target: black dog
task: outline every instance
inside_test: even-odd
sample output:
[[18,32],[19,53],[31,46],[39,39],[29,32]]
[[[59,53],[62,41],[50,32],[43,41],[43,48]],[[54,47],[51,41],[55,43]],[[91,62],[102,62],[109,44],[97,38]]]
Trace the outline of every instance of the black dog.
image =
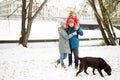
[[95,75],[94,71],[96,70],[94,69],[97,69],[101,76],[104,77],[101,71],[103,68],[105,72],[109,75],[111,75],[111,71],[112,71],[110,66],[105,62],[106,61],[101,58],[91,57],[85,57],[83,58],[78,58],[78,60],[80,60],[79,70],[76,74],[76,76],[81,72],[84,70],[84,71],[88,76],[87,69],[88,67],[92,67],[93,69],[93,74]]

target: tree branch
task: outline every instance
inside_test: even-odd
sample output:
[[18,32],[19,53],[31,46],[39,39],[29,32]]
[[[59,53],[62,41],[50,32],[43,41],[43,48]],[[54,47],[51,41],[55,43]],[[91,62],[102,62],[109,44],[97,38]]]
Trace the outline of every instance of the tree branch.
[[47,2],[49,0],[44,0],[44,1],[36,12],[33,16],[32,19],[33,20],[37,17],[38,13],[42,10],[44,6]]
[[9,15],[6,17],[8,18],[14,14],[17,10],[17,9],[22,7],[22,5],[18,7]]

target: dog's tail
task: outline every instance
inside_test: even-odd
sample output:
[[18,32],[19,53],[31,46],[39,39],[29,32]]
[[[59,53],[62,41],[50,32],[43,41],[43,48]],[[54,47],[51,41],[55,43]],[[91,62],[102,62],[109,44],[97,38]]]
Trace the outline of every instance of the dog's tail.
[[81,61],[83,59],[81,57],[77,57],[79,58],[77,59]]
[[80,57],[78,57],[78,60],[81,62],[85,62],[86,60],[84,58]]

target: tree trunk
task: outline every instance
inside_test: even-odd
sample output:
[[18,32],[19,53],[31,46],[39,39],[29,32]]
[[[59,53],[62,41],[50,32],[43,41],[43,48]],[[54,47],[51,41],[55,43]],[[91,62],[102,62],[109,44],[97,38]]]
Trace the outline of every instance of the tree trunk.
[[109,40],[111,45],[116,45],[114,36],[113,36],[111,31],[110,28],[110,21],[109,23],[110,19],[108,19],[109,17],[108,18],[109,14],[108,16],[107,11],[104,6],[102,0],[98,0],[102,14],[103,18],[103,24],[107,33],[108,37]]
[[32,20],[28,20],[27,32],[26,32],[23,42],[23,46],[26,47],[27,47],[28,40],[30,33],[32,24]]
[[[31,26],[32,26],[33,20],[37,17],[37,14],[43,9],[44,6],[47,3],[47,0],[44,0],[44,1],[36,12],[32,17],[32,5],[33,5],[33,0],[31,0],[29,1],[29,5],[28,5],[28,23],[27,23],[27,30],[25,30],[25,33],[22,35],[23,38],[21,38],[23,41],[22,44],[24,47],[27,47],[28,39],[29,39],[30,31],[31,31]],[[25,17],[25,20],[23,20],[23,23],[24,25],[22,25],[24,28],[26,28],[24,27],[26,22],[26,17]],[[24,19],[24,17],[22,17]],[[24,0],[23,0],[24,1]],[[22,14],[23,14],[23,13]],[[25,15],[26,16],[26,15]],[[23,29],[22,30],[23,30]]]
[[97,16],[96,14],[95,14],[97,21],[99,25],[99,28],[104,39],[104,43],[105,41],[106,45],[110,45],[110,43],[107,38],[106,34],[103,27],[102,28],[102,24],[100,20]]
[[22,8],[22,25],[21,32],[21,36],[19,40],[19,44],[22,44],[23,40],[25,36],[25,32],[26,28],[25,30],[26,20],[26,0],[22,0],[22,5],[23,3]]
[[23,45],[25,47],[27,47],[27,44],[30,33],[32,24],[32,10],[33,0],[30,0],[28,8],[28,18],[27,31],[24,38]]

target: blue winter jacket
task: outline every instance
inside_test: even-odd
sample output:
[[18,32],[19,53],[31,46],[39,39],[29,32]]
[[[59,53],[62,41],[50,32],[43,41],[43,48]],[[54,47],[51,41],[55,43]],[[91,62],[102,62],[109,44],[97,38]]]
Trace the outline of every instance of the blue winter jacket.
[[[70,44],[70,48],[78,48],[79,46],[79,37],[77,36],[81,35],[82,37],[83,33],[82,29],[79,28],[77,31],[77,35],[75,35],[71,38],[69,40]],[[76,31],[74,29],[69,27],[67,31],[68,35]]]

